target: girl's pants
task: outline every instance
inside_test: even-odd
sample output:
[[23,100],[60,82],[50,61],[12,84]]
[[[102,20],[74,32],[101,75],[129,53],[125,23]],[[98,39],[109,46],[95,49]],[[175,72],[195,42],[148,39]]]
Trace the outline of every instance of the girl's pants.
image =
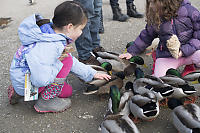
[[[69,73],[71,69],[73,63],[72,56],[68,54],[69,56],[63,59],[65,60],[61,61],[63,63],[63,67],[62,68],[58,74],[56,78],[66,78],[66,77]],[[61,92],[58,97],[63,98],[64,98],[68,97],[72,95],[72,87],[68,84],[65,82],[64,81],[64,85]],[[39,93],[42,93],[45,89],[45,87],[40,87],[39,89]]]
[[194,64],[198,67],[200,67],[200,50],[197,51],[193,54],[191,56],[178,58],[179,59],[171,58],[157,58],[155,62],[154,76],[159,77],[165,76],[166,73],[169,68],[173,68],[176,69],[181,66],[183,65],[187,65]]

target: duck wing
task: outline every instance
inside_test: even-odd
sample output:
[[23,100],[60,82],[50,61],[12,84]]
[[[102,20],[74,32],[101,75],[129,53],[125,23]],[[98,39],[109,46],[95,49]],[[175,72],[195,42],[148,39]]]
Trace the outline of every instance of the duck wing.
[[159,78],[165,83],[173,86],[179,87],[178,86],[180,85],[184,85],[188,83],[183,79],[173,75],[167,75]]
[[192,72],[184,76],[183,79],[187,81],[194,81],[200,77],[200,71],[194,71],[196,72]]
[[189,131],[193,129],[194,128],[200,128],[200,122],[199,115],[200,117],[199,107],[197,105],[193,104],[187,104],[189,105],[180,106],[176,107],[173,111],[173,122],[174,126],[178,129],[177,130],[185,132],[185,131]]
[[101,133],[139,133],[139,130],[138,129],[131,119],[126,115],[122,116],[124,115],[111,115],[109,116],[104,120],[100,126],[101,130]]
[[97,71],[103,71],[107,73],[105,69],[103,67],[96,65],[88,65],[90,66]]
[[110,86],[115,85],[120,89],[123,87],[123,80],[118,77],[114,75],[112,75],[110,80],[105,82],[98,90],[98,93],[99,95],[104,94],[109,94],[110,90]]

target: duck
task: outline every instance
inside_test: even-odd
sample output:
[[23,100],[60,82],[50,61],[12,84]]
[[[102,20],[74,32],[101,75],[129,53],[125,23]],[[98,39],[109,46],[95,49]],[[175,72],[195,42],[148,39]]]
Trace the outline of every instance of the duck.
[[109,106],[109,111],[113,113],[106,115],[102,123],[100,124],[99,129],[101,132],[102,133],[139,133],[139,131],[135,124],[133,122],[129,117],[128,115],[121,113],[120,104],[122,99],[121,94],[118,87],[116,85],[112,85],[111,87],[110,85],[110,100],[108,100],[112,102],[108,104],[112,104],[112,106]]
[[189,97],[190,101],[186,101],[186,102],[190,102],[194,103],[196,99],[196,98],[197,97],[193,96],[191,96],[197,92],[197,91],[194,86],[189,85],[187,81],[182,78],[181,79],[181,74],[175,69],[172,68],[168,69],[165,76],[159,78],[162,80],[166,83],[172,86],[174,91],[174,92],[170,97],[181,99],[182,98]]
[[141,87],[146,87],[144,88],[148,89],[153,92],[156,96],[158,100],[159,101],[160,101],[170,96],[174,91],[172,87],[172,86],[169,85],[163,82],[160,78],[150,75],[144,75],[143,69],[142,71],[139,67],[137,69],[136,67],[135,73],[135,77],[136,77],[134,82],[133,83],[133,87],[136,92],[137,92],[138,88]]
[[12,17],[8,17],[6,18],[0,18],[0,29],[2,29],[6,27],[11,21],[14,21],[10,18]]
[[172,119],[174,127],[181,133],[200,133],[200,109],[198,105],[192,103],[190,104],[183,105],[183,103],[178,99],[172,98],[168,100],[168,106],[172,111],[171,116],[172,114]]
[[135,74],[135,81],[133,83],[134,85],[133,86],[135,91],[137,92],[138,88],[140,87],[144,87],[149,90],[153,92],[156,96],[159,102],[159,105],[162,106],[166,106],[167,102],[167,97],[170,97],[173,93],[174,92],[173,87],[163,82],[160,78],[150,75],[144,75],[144,74],[143,70],[138,67],[137,69],[136,67]]
[[131,96],[131,97],[129,101],[129,105],[130,111],[133,116],[133,120],[135,124],[136,123],[140,121],[139,119],[150,121],[151,121],[157,117],[159,113],[159,103],[156,96],[153,92],[149,90],[144,87],[140,87],[137,89],[137,93],[133,88],[133,94],[135,95]]
[[[124,72],[118,72],[116,73],[111,75],[111,79],[110,80],[102,79],[103,80],[99,79],[93,79],[92,81],[88,82],[86,82],[87,89],[84,93],[85,95],[94,94],[100,95],[109,94],[110,89],[109,91],[110,86],[115,85],[120,89],[123,87],[124,83],[124,81],[123,81],[125,78]],[[104,70],[103,72],[105,72]]]
[[200,82],[200,71],[194,71],[196,72],[192,72],[184,76],[183,79],[186,79],[184,80],[189,81],[193,84],[199,84]]
[[129,47],[134,44],[134,41],[130,41],[132,42],[128,42],[126,45],[126,47],[123,53],[127,53],[127,51],[128,47]]
[[134,73],[134,71],[137,65],[142,65],[146,68],[147,67],[144,63],[144,61],[142,57],[138,56],[134,56],[129,59],[130,60],[124,59],[119,58],[119,54],[112,52],[105,51],[103,52],[94,52],[94,54],[99,62],[101,63],[104,62],[109,62],[112,66],[112,71],[115,72],[124,71],[126,76],[128,76]]
[[108,73],[106,74],[112,75],[112,65],[108,62],[102,62],[100,66],[96,65],[88,65],[94,69],[99,72],[100,71],[102,73]]

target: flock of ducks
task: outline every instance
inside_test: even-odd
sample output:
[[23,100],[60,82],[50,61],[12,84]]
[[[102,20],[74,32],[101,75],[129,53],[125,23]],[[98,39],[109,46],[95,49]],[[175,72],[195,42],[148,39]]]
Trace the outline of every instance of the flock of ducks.
[[[111,74],[111,81],[101,80],[94,80],[88,83],[88,88],[96,90],[94,94],[109,94],[110,98],[108,102],[108,109],[103,121],[99,127],[102,133],[139,133],[139,131],[135,124],[136,123],[142,120],[151,121],[155,119],[159,114],[161,105],[167,105],[172,111],[173,126],[181,133],[200,133],[200,108],[194,103],[197,97],[194,95],[197,91],[193,85],[195,83],[200,83],[200,71],[193,72],[186,75],[187,76],[182,77],[178,70],[172,68],[168,70],[165,76],[159,78],[149,75],[145,75],[141,68],[137,67],[139,64],[140,66],[144,65],[144,60],[138,56],[134,56],[129,60],[120,59],[118,54],[110,52],[96,52],[94,54],[101,63],[101,66],[91,66],[99,72]],[[125,86],[125,90],[121,88],[124,86],[123,81],[126,77],[131,75],[135,75],[135,77],[132,81],[128,81]]]

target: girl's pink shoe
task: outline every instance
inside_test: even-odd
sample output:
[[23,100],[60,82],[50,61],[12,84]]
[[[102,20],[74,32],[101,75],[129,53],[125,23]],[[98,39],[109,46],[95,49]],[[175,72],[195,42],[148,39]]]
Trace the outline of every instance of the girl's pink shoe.
[[9,103],[12,105],[17,104],[19,100],[20,98],[21,100],[22,96],[18,95],[15,91],[12,85],[11,84],[8,88],[8,95]]
[[190,64],[192,65],[186,65],[181,75],[183,76],[181,77],[183,77],[188,74],[192,72],[195,72],[196,68],[195,68],[194,64]]

